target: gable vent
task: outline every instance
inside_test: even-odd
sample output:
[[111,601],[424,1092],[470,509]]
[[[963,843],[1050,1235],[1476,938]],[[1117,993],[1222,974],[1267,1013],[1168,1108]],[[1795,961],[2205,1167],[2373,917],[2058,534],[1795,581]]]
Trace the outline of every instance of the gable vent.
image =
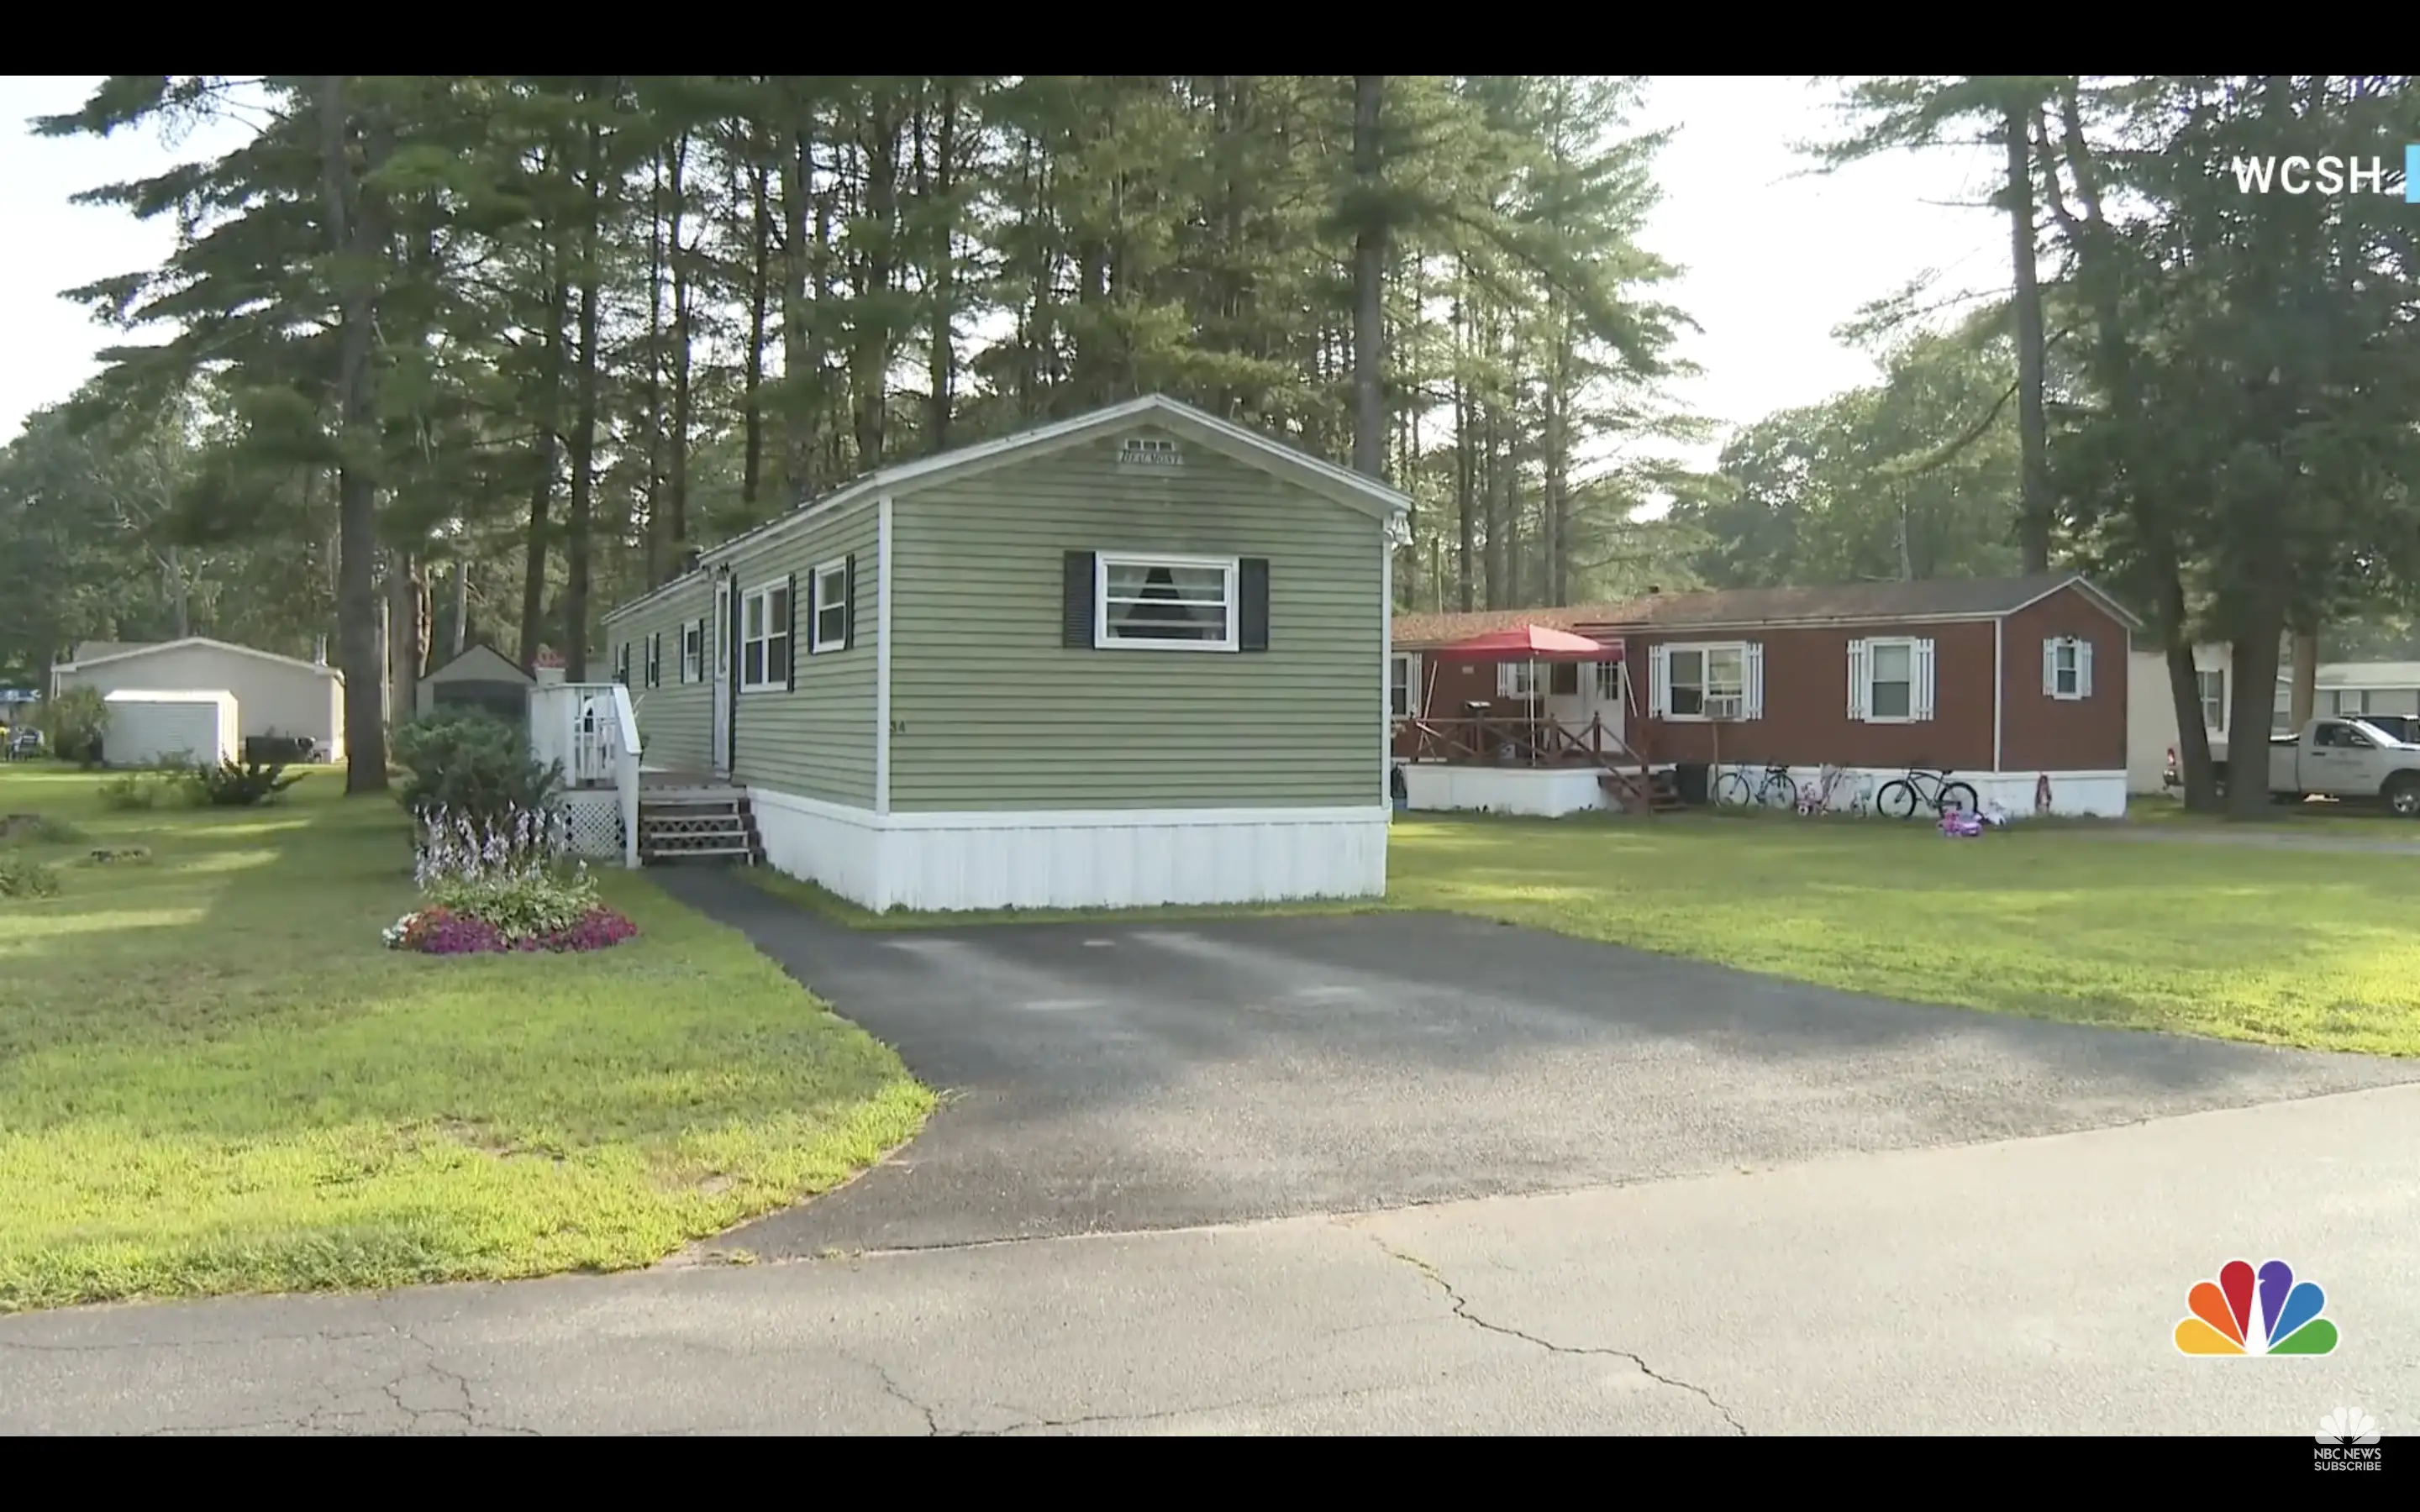
[[1120,459],[1122,464],[1142,466],[1171,467],[1183,465],[1184,455],[1174,440],[1159,437],[1128,437],[1124,440]]

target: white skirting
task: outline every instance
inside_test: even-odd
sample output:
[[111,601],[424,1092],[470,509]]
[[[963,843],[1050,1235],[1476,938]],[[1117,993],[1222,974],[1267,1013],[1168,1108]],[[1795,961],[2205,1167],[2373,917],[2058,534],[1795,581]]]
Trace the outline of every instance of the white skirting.
[[1461,810],[1552,817],[1611,806],[1602,788],[1597,768],[1537,768],[1462,766],[1433,763],[1403,763],[1407,808],[1420,811]]
[[[2065,771],[1953,772],[1949,780],[1963,781],[1973,787],[1987,810],[1996,807],[2016,820],[2035,816],[2038,783],[2046,776],[2050,788],[2050,811],[2054,816],[2122,818],[2127,810],[2128,781],[2125,770]],[[1864,767],[1844,769],[1866,780],[1869,810],[1885,784],[1906,776],[1904,767]],[[1822,767],[1792,767],[1790,775],[1810,797],[1821,781]],[[1753,788],[1763,780],[1764,766],[1730,768],[1741,771]]]
[[1389,811],[1384,808],[1231,809],[922,812],[888,814],[751,787],[752,807],[768,864],[868,908],[933,911],[1242,903],[1384,896]]

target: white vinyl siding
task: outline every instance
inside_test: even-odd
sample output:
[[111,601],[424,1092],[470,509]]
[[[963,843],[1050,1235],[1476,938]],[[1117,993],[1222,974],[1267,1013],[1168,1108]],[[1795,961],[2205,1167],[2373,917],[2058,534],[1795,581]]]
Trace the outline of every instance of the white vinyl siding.
[[1761,642],[1722,642],[1659,645],[1651,650],[1651,710],[1656,717],[1673,720],[1761,719],[1763,712],[1763,656]]
[[1932,640],[1913,638],[1878,638],[1852,640],[1848,648],[1848,716],[1853,721],[1869,723],[1927,722],[1933,717],[1935,649]]
[[2093,648],[2091,641],[2071,637],[2051,638],[2043,641],[2043,691],[2045,696],[2061,701],[2077,701],[2090,698],[2092,693]]

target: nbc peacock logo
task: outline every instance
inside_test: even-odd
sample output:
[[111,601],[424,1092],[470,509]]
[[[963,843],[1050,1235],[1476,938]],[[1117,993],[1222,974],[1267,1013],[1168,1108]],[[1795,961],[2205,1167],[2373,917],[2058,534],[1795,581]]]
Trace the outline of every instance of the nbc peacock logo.
[[2221,1266],[2216,1282],[2205,1280],[2194,1285],[2187,1299],[2191,1315],[2178,1321],[2173,1337],[2180,1352],[2196,1356],[2289,1355],[2316,1356],[2333,1353],[2340,1338],[2335,1323],[2321,1316],[2325,1303],[2324,1291],[2312,1281],[2297,1281],[2290,1264],[2276,1258],[2256,1269],[2240,1258]]

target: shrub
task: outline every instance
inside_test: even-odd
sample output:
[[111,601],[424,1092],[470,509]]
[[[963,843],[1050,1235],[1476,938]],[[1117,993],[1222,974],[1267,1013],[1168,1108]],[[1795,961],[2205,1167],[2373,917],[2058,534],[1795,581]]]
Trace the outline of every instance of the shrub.
[[0,898],[45,898],[54,896],[60,891],[56,872],[48,865],[23,854],[0,853]]
[[407,720],[395,731],[393,746],[396,760],[409,774],[398,799],[422,821],[440,810],[456,819],[467,819],[484,832],[517,813],[540,813],[550,809],[564,780],[560,763],[541,764],[530,757],[522,730],[478,710],[442,709]]
[[230,758],[214,766],[199,765],[179,776],[194,791],[199,802],[212,806],[251,807],[272,802],[308,773],[285,774],[285,764],[238,763]]
[[39,813],[10,814],[0,820],[0,844],[79,844],[86,840],[85,832],[72,823]]
[[97,790],[97,796],[104,808],[121,812],[156,808],[165,789],[158,774],[130,773],[105,779]]
[[96,688],[80,687],[61,690],[39,705],[36,721],[54,756],[89,767],[99,764],[107,723],[107,709],[102,694]]
[[488,819],[439,810],[424,813],[417,844],[415,879],[429,905],[401,918],[384,933],[389,946],[446,955],[498,950],[560,950],[601,949],[633,936],[637,929],[627,918],[602,904],[583,865],[564,866],[567,833],[560,812],[512,810]]

